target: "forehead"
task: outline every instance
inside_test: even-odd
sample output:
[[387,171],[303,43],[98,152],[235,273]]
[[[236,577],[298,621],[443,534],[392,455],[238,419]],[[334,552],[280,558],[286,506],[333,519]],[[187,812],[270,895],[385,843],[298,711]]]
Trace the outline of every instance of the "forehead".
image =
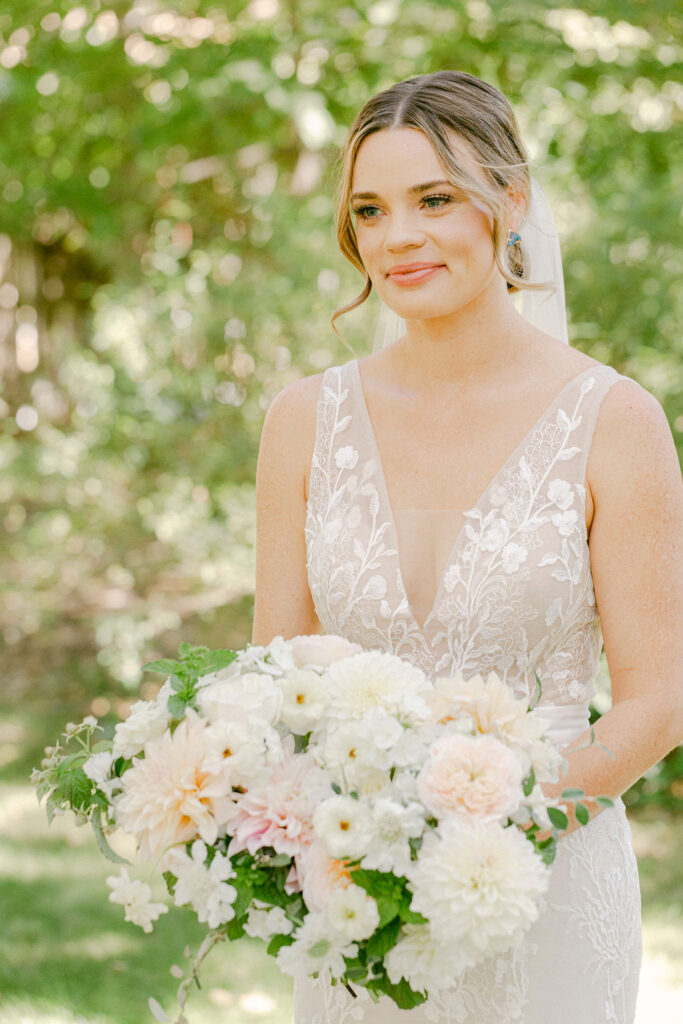
[[[422,131],[409,127],[380,129],[366,137],[357,150],[351,181],[352,191],[371,191],[380,195],[382,190],[407,190],[416,183],[446,177],[448,173],[428,138]],[[446,135],[452,153],[460,166],[475,177],[481,177],[481,171],[478,167],[468,143],[452,130],[447,130]]]

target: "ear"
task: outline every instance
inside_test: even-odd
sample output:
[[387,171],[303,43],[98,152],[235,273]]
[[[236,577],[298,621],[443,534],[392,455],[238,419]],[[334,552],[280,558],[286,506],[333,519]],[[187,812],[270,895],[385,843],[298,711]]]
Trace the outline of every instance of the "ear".
[[510,185],[507,188],[507,207],[508,211],[507,224],[508,229],[517,231],[523,219],[526,209],[526,201],[524,193]]

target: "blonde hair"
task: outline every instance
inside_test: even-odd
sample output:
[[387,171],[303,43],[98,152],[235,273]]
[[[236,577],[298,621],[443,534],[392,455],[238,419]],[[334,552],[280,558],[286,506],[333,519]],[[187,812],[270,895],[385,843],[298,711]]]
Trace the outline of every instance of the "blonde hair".
[[[510,103],[498,89],[468,73],[450,70],[442,70],[402,81],[372,97],[363,107],[350,128],[338,162],[340,173],[336,199],[337,238],[342,253],[365,277],[365,286],[355,300],[332,313],[331,324],[338,336],[335,319],[363,303],[371,293],[372,284],[363,263],[351,214],[351,182],[358,149],[365,138],[382,129],[409,127],[422,131],[432,145],[453,184],[485,206],[493,216],[492,239],[496,264],[510,289],[547,287],[547,283],[524,282],[523,256],[519,243],[508,246],[505,224],[508,185],[524,196],[527,213],[530,200],[530,179],[528,158]],[[449,128],[470,145],[477,163],[486,173],[486,184],[463,169],[452,151],[447,132]]]

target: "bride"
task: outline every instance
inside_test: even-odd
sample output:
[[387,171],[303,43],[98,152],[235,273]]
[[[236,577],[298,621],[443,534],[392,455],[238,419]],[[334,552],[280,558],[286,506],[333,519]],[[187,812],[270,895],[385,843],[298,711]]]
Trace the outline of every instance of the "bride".
[[[640,895],[629,827],[620,795],[683,737],[683,637],[682,549],[683,489],[672,435],[659,402],[637,382],[567,345],[562,277],[554,227],[528,163],[511,106],[497,89],[469,74],[447,70],[402,81],[368,100],[351,127],[343,155],[337,218],[340,249],[366,278],[362,294],[332,318],[364,302],[374,287],[396,329],[377,350],[286,386],[267,409],[258,460],[256,591],[253,643],[324,631],[409,659],[431,676],[499,672],[519,696],[532,696],[537,672],[552,736],[570,764],[555,792],[571,786],[615,799],[610,809],[590,801],[591,821],[580,830],[573,816],[560,842],[543,911],[522,944],[458,978],[446,994],[405,1012],[384,996],[376,1005],[362,988],[355,998],[322,976],[295,984],[295,1024],[399,1024],[630,1024],[634,1018],[641,952]],[[591,744],[587,716],[603,642],[612,684],[613,708],[598,721]]]

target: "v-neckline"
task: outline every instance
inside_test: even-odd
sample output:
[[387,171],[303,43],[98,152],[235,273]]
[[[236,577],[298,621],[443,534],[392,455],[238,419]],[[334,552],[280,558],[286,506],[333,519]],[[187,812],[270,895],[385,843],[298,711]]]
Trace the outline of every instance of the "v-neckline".
[[529,439],[537,430],[571,387],[584,377],[599,370],[600,366],[591,366],[568,380],[544,410],[530,429],[498,469],[472,507],[462,511],[463,521],[445,562],[431,607],[422,625],[417,620],[409,600],[401,567],[397,527],[393,509],[390,503],[383,466],[364,391],[358,358],[354,358],[350,362],[353,366],[360,405],[369,437],[374,449],[379,485],[389,519],[393,545],[396,551],[397,578],[401,597],[404,602],[410,619],[423,638],[441,603],[446,577],[458,551],[468,523],[467,513],[475,511],[482,505],[505,470],[520,454],[526,446]]

